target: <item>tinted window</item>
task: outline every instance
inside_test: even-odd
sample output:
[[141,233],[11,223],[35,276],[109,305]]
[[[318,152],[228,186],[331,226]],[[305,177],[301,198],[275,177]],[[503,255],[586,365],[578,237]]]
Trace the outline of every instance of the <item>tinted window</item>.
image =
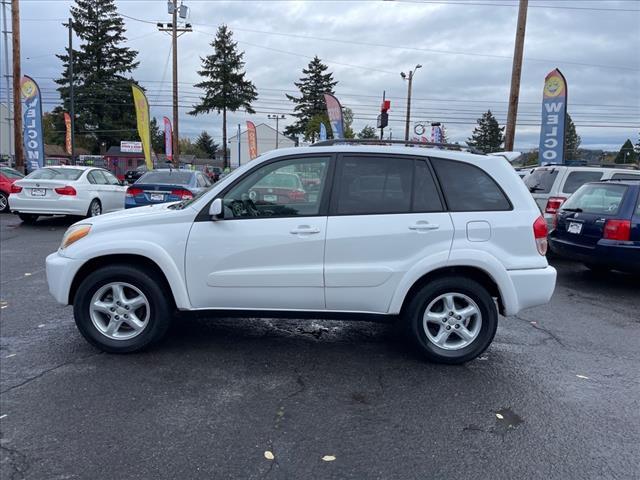
[[575,192],[573,196],[562,205],[561,209],[565,210],[572,209],[581,209],[582,213],[605,214],[616,215],[628,186],[611,184],[594,184],[592,185],[585,185]]
[[429,212],[442,211],[443,207],[437,189],[435,182],[426,162],[422,161],[416,161],[415,170],[414,190],[413,209],[414,212]]
[[450,211],[502,211],[511,209],[510,203],[495,181],[485,172],[478,167],[462,162],[439,159],[431,159],[440,183]]
[[640,173],[635,174],[631,173],[617,173],[613,174],[612,179],[621,180],[640,180]]
[[49,167],[45,168],[42,168],[33,172],[29,174],[26,178],[31,179],[39,179],[43,180],[47,179],[58,180],[76,180],[83,174],[83,170],[79,169],[67,168],[60,168]]
[[586,183],[593,181],[597,181],[601,179],[603,174],[602,172],[594,171],[574,171],[569,173],[565,182],[563,189],[563,193],[574,193],[578,188]]
[[339,180],[336,209],[336,214],[368,214],[407,213],[411,211],[411,203],[414,161],[409,158],[366,157],[345,157],[340,160],[337,175]]
[[528,187],[531,193],[549,193],[551,190],[558,174],[558,170],[554,168],[546,169],[548,168],[538,168],[524,178],[525,185]]
[[[269,217],[311,216],[319,214],[324,190],[329,162],[327,157],[320,158],[308,158],[279,161],[260,167],[235,185],[231,189],[224,197],[224,218]],[[304,183],[301,178],[308,179]]]
[[191,181],[193,174],[189,172],[173,170],[171,171],[153,171],[143,174],[136,183],[157,184],[184,185],[188,185]]

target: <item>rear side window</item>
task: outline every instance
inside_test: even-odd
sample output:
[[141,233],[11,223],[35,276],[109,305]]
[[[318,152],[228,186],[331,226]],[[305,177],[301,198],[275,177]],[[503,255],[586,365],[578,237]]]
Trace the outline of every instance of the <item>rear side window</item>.
[[512,209],[508,199],[494,180],[483,170],[473,165],[462,162],[440,159],[431,159],[440,183],[450,211],[503,211]]
[[413,207],[413,212],[438,212],[443,210],[443,206],[432,174],[425,161],[416,161],[415,168]]
[[589,185],[585,185],[578,190],[573,196],[562,205],[561,210],[580,209],[577,211],[585,213],[613,215],[617,214],[628,187],[624,185],[606,184],[593,184]]
[[541,194],[550,193],[558,174],[558,170],[554,168],[549,169],[545,168],[537,169],[524,178],[525,185],[529,188],[530,192],[535,194],[537,193]]
[[340,179],[335,210],[338,215],[380,214],[393,213],[409,213],[411,208],[414,162],[412,158],[391,158],[368,156],[350,157],[344,156],[339,163],[337,177]]
[[571,194],[575,192],[580,187],[586,183],[594,181],[599,181],[602,177],[602,172],[594,171],[574,171],[569,173],[567,177],[563,188],[563,192]]

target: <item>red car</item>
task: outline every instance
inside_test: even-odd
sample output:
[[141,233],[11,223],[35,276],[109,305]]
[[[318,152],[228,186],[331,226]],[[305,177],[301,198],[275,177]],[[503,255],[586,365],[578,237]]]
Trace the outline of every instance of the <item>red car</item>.
[[11,191],[11,185],[17,180],[24,178],[24,176],[18,171],[8,167],[0,167],[0,213],[4,213],[9,211],[8,198]]

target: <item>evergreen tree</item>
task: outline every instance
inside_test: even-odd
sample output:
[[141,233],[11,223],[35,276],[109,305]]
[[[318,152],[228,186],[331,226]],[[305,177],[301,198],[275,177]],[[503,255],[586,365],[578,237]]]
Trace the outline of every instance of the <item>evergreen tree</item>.
[[[104,142],[107,147],[118,143],[122,140],[137,139],[136,119],[131,88],[132,78],[126,78],[138,65],[136,59],[138,52],[122,45],[126,40],[124,23],[116,8],[114,0],[76,0],[76,4],[71,7],[72,27],[80,42],[79,49],[74,51],[74,83],[76,123],[76,129],[92,132],[87,135],[84,142],[94,153],[98,153],[100,144]],[[69,111],[69,55],[68,48],[66,54],[56,56],[63,62],[62,77],[55,81],[60,85],[58,89],[62,98],[64,110]]]
[[196,146],[206,154],[208,158],[215,159],[215,154],[219,146],[214,142],[212,137],[206,131],[202,131],[198,138],[196,140]]
[[160,129],[157,119],[155,117],[150,120],[150,133],[151,139],[152,149],[156,154],[165,153],[165,144],[164,131]]
[[184,137],[179,139],[179,146],[181,154],[186,155],[193,155],[197,158],[207,158],[207,154],[203,150],[199,148],[197,144],[193,142],[190,138]]
[[[326,115],[326,105],[323,94],[328,93],[334,94],[334,87],[338,82],[333,80],[333,76],[332,72],[326,73],[328,67],[322,63],[316,55],[313,60],[302,71],[304,76],[297,82],[293,82],[300,92],[300,97],[296,97],[291,95],[286,95],[288,99],[294,102],[294,116],[298,119],[295,123],[289,126],[285,129],[284,134],[289,136],[304,135],[305,140],[312,140],[315,138],[311,132],[318,131],[310,129],[308,125],[311,118],[317,115]],[[329,134],[330,128],[327,129]]]
[[617,155],[615,159],[615,163],[628,164],[636,163],[638,155],[634,150],[634,147],[630,139],[627,139],[624,143]]
[[578,160],[578,150],[581,143],[581,137],[577,133],[575,126],[569,114],[567,114],[566,124],[565,141],[565,160]]
[[343,130],[344,138],[351,139],[355,138],[355,133],[352,128],[353,118],[353,111],[347,107],[343,107]]
[[64,113],[62,107],[57,106],[50,112],[43,113],[42,119],[44,140],[45,144],[54,145],[59,145],[64,147],[66,139],[66,126],[64,120]]
[[200,98],[200,103],[194,106],[191,115],[205,114],[214,111],[223,115],[222,147],[224,156],[224,166],[227,167],[227,132],[226,123],[227,111],[234,112],[242,108],[248,113],[255,113],[250,104],[257,99],[257,92],[253,83],[245,78],[243,57],[245,53],[237,51],[237,42],[233,42],[231,30],[225,25],[218,27],[217,35],[210,45],[214,48],[214,53],[202,59],[202,68],[198,73],[204,80],[194,86],[204,90],[204,95]]
[[636,143],[634,148],[636,153],[639,155],[640,155],[640,132],[639,134],[638,141]]
[[503,136],[504,127],[500,127],[496,119],[490,110],[489,110],[481,116],[477,121],[477,125],[472,135],[467,142],[469,146],[474,147],[484,153],[490,153],[500,151],[504,139]]
[[379,137],[375,128],[368,125],[367,125],[356,135],[360,139],[375,139]]

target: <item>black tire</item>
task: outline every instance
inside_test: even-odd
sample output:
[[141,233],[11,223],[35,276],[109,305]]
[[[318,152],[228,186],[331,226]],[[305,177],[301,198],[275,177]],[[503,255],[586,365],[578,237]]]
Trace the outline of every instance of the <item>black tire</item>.
[[[100,200],[97,199],[93,199],[90,204],[87,213],[86,217],[89,218],[96,216],[98,216],[102,214],[102,208]],[[94,213],[94,209],[98,209],[96,210],[100,213]]]
[[[169,293],[164,285],[159,283],[141,268],[122,265],[112,265],[98,269],[82,281],[75,295],[74,302],[74,316],[77,327],[86,340],[98,349],[111,353],[128,353],[141,350],[160,340],[168,330],[175,309]],[[147,326],[136,336],[127,340],[112,339],[102,334],[92,322],[90,314],[91,299],[98,289],[111,282],[125,282],[139,289],[146,297],[149,303],[150,311]]]
[[[495,335],[498,322],[498,312],[494,301],[487,289],[477,282],[471,279],[459,276],[451,276],[437,279],[427,284],[417,291],[407,306],[403,314],[403,319],[409,335],[422,353],[429,361],[448,364],[461,364],[469,361],[481,355],[491,343]],[[482,321],[477,337],[468,345],[456,350],[443,349],[430,341],[425,332],[423,325],[423,317],[426,309],[433,300],[446,293],[453,293],[462,294],[473,300],[480,310]]]
[[29,225],[34,225],[36,222],[39,216],[35,214],[18,213],[18,215],[22,222]]
[[585,264],[585,266],[595,274],[601,275],[608,274],[612,269],[609,267],[605,265],[595,264]]
[[0,213],[4,213],[9,211],[9,206],[8,199],[7,195],[2,192],[0,192]]

